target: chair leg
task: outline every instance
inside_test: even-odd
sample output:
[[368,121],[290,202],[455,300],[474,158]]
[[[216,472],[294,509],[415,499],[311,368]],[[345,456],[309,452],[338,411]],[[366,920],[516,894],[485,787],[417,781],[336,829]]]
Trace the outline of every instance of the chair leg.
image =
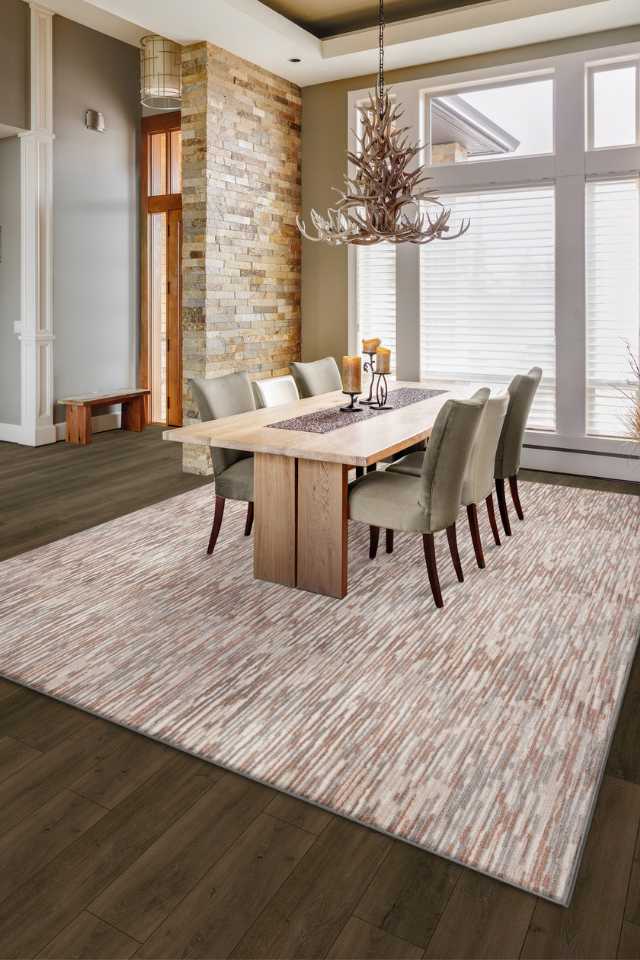
[[370,534],[369,559],[373,559],[376,557],[377,553],[379,538],[380,528],[376,526],[370,526],[369,530]]
[[491,492],[487,497],[485,502],[486,502],[487,511],[490,524],[494,539],[496,545],[501,545],[501,542],[498,528],[496,520],[493,497]]
[[207,554],[212,554],[216,544],[222,522],[225,504],[225,498],[216,495],[215,500],[214,518],[212,525],[211,532],[207,549]]
[[393,552],[394,544],[394,531],[391,529],[386,529],[386,551],[389,555]]
[[377,470],[377,463],[372,463],[374,464],[369,464],[366,469],[367,474],[369,473],[376,472]]
[[496,489],[500,515],[505,532],[507,536],[511,536],[511,530],[509,517],[507,507],[505,493],[504,479],[496,479]]
[[245,526],[244,535],[246,536],[250,536],[252,530],[254,515],[254,504],[252,501],[248,501],[247,510]]
[[509,485],[512,498],[518,518],[522,521],[524,517],[519,494],[517,479],[517,474],[509,478]]
[[446,532],[454,568],[459,582],[463,582],[464,578],[457,545],[456,525],[454,523],[447,528]]
[[441,608],[444,606],[440,586],[437,568],[434,544],[434,537],[432,533],[423,534],[423,546],[429,581],[433,597],[436,607]]
[[356,466],[355,470],[357,479],[362,477],[363,475],[364,477],[364,467],[358,466]]
[[467,506],[467,513],[470,531],[476,559],[479,569],[485,569],[485,563],[478,521],[477,508],[477,504],[471,504]]

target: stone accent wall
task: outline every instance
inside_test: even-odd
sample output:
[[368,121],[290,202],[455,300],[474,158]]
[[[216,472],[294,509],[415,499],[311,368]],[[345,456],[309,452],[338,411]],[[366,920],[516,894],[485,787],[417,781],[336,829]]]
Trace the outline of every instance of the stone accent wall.
[[[183,48],[182,160],[183,168],[183,404],[185,425],[198,417],[188,385],[189,377],[213,377],[240,370],[247,370],[253,379],[288,373],[288,363],[300,357],[300,273],[301,243],[295,221],[301,205],[301,92],[298,87],[211,44],[202,43]],[[188,472],[211,473],[210,457],[202,448],[185,447],[183,467]]]

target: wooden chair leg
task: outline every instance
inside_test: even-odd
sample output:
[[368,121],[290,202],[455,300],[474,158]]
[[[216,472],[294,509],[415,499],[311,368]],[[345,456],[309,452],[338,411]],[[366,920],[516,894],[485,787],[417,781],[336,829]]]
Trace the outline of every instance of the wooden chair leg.
[[376,557],[377,553],[379,538],[380,528],[376,526],[370,526],[369,530],[370,534],[369,559],[373,559]]
[[376,472],[377,470],[377,463],[372,463],[374,464],[369,464],[366,469],[367,474],[369,473]]
[[250,536],[252,529],[253,522],[254,516],[254,503],[250,501],[247,506],[247,510],[245,526],[244,535],[246,536]]
[[393,552],[394,544],[394,531],[391,529],[386,529],[386,551],[389,555]]
[[498,528],[496,520],[493,497],[491,492],[487,497],[485,502],[486,502],[487,511],[490,524],[494,539],[496,545],[501,545],[501,542]]
[[364,467],[358,466],[356,466],[355,470],[356,474],[356,478],[360,478],[360,477],[364,476]]
[[477,504],[471,504],[467,506],[467,513],[470,531],[476,559],[479,569],[485,569],[485,563],[477,513]]
[[441,608],[444,606],[437,569],[433,534],[423,534],[423,546],[429,581],[433,597],[436,607]]
[[225,502],[225,498],[216,495],[215,500],[214,518],[212,525],[211,532],[207,549],[207,554],[212,554],[216,544],[220,529],[223,517]]
[[447,537],[454,568],[459,582],[463,582],[464,578],[457,545],[456,525],[454,523],[446,529]]
[[500,515],[505,532],[507,536],[511,536],[511,530],[509,517],[507,507],[505,493],[504,479],[496,479],[496,489]]
[[518,518],[522,521],[524,517],[520,499],[517,481],[517,474],[509,478],[509,485],[512,498]]

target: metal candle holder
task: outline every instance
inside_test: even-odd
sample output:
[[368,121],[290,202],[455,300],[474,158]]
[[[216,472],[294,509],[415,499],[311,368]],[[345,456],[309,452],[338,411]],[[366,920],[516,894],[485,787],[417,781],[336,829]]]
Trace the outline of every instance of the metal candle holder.
[[345,391],[341,391],[346,395],[350,395],[350,404],[347,406],[343,406],[338,409],[343,412],[358,413],[363,412],[361,408],[355,404],[355,397],[360,394],[357,392]]
[[360,400],[360,404],[372,405],[376,404],[376,400],[373,397],[373,389],[375,377],[375,360],[376,354],[367,351],[363,351],[370,359],[363,364],[363,371],[371,373],[371,378],[368,397],[366,399]]
[[373,401],[371,405],[373,409],[393,409],[391,405],[387,404],[388,393],[387,374],[382,372],[380,373],[375,373],[373,377],[377,377],[377,381],[375,393],[375,401]]

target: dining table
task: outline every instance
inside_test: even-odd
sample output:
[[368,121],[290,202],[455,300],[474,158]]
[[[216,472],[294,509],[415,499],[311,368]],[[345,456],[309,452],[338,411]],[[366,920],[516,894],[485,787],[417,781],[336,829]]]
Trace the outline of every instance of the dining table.
[[[357,413],[341,413],[347,399],[340,390],[280,405],[262,408],[232,416],[167,430],[162,435],[168,441],[252,452],[254,456],[254,514],[253,569],[255,578],[336,598],[345,598],[348,588],[348,495],[349,471],[356,467],[374,469],[376,464],[428,438],[440,409],[448,399],[469,397],[475,385],[397,381],[389,386],[388,409],[378,410],[365,406]],[[398,403],[412,397],[412,402],[394,406],[394,395]]]

